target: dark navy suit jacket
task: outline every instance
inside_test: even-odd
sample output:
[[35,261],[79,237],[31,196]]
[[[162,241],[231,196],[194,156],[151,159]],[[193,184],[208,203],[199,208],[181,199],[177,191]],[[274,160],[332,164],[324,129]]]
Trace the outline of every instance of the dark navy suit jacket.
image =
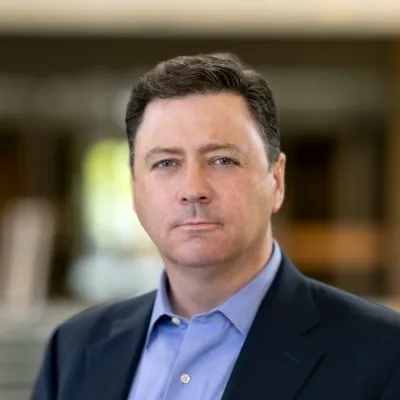
[[[392,311],[303,276],[283,253],[282,263],[273,285],[263,300],[231,375],[222,400],[400,400],[400,315]],[[155,296],[153,292],[143,296],[109,305],[103,305],[87,310],[64,323],[55,330],[48,344],[43,363],[32,396],[32,400],[126,400],[142,351]],[[158,373],[154,370],[155,381]]]

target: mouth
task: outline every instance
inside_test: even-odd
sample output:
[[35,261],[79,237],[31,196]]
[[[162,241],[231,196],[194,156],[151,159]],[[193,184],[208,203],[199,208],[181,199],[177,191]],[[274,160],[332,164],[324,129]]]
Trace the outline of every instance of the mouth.
[[221,226],[221,225],[222,224],[213,222],[205,221],[192,221],[194,222],[189,222],[178,225],[177,227],[186,230],[191,230],[191,231],[195,230],[202,231],[209,230],[213,230]]

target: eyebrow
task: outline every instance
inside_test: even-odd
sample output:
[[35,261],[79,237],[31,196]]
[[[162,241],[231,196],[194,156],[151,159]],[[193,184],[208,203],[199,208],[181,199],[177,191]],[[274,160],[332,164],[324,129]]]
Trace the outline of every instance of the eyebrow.
[[[239,154],[244,154],[244,150],[232,143],[211,143],[201,146],[198,150],[199,154],[204,154],[215,151],[224,150],[228,150],[233,151]],[[152,157],[156,155],[162,154],[179,155],[184,155],[185,151],[179,147],[170,147],[156,146],[147,153],[144,158],[146,163],[149,163]]]

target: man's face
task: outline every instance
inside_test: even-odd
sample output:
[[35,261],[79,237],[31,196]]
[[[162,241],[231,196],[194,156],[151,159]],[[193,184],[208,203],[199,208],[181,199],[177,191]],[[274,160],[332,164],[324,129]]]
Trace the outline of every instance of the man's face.
[[276,164],[269,169],[269,161],[256,123],[248,110],[245,100],[235,94],[222,93],[218,94],[193,95],[175,99],[158,100],[148,105],[137,133],[134,160],[133,187],[134,207],[144,228],[155,244],[164,260],[181,265],[199,267],[235,261],[243,259],[267,244],[270,228],[271,214],[279,209],[283,200],[285,159],[283,153]]

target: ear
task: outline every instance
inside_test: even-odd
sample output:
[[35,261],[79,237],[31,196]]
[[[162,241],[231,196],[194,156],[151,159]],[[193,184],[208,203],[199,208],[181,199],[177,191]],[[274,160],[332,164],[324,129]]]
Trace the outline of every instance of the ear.
[[273,195],[272,212],[274,213],[278,212],[282,205],[284,199],[285,191],[285,177],[286,161],[286,157],[284,153],[280,153],[278,159],[275,163],[272,168],[273,180],[274,186],[273,191]]

